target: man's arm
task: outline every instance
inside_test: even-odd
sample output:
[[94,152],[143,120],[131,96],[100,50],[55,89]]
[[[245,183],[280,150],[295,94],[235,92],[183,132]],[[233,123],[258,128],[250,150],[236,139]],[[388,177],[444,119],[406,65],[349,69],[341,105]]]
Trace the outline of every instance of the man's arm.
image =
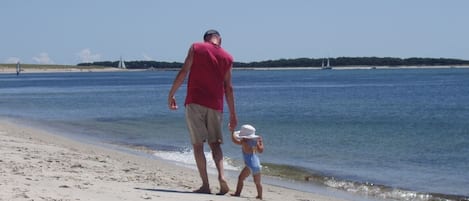
[[169,92],[168,97],[168,105],[169,109],[174,110],[178,109],[177,104],[175,98],[175,93],[184,82],[185,79],[191,67],[193,59],[193,47],[191,46],[189,50],[184,63],[182,67],[178,73]]
[[232,83],[232,68],[226,73],[224,81],[225,95],[225,96],[229,111],[230,115],[230,122],[228,126],[230,131],[233,132],[237,125],[237,117],[235,109],[234,96],[233,88]]

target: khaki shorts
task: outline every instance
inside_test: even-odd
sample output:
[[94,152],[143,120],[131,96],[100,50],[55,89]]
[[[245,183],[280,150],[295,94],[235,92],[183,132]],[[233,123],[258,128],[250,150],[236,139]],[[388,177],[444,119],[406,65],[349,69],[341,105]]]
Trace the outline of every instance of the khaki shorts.
[[216,110],[212,109],[196,104],[188,104],[185,109],[186,119],[187,126],[191,137],[192,144],[199,144],[208,141],[208,143],[213,143],[217,142],[221,144],[223,141],[223,137],[221,128],[222,120],[222,113]]

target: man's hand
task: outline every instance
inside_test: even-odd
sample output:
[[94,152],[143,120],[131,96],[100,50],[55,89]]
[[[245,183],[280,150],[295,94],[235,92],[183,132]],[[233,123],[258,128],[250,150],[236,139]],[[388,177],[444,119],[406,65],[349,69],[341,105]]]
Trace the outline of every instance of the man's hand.
[[230,117],[230,121],[228,125],[229,130],[232,132],[234,132],[235,129],[237,125],[237,120],[236,116],[231,115]]
[[168,100],[168,106],[170,110],[177,110],[178,108],[175,97],[173,96],[174,97],[169,97]]

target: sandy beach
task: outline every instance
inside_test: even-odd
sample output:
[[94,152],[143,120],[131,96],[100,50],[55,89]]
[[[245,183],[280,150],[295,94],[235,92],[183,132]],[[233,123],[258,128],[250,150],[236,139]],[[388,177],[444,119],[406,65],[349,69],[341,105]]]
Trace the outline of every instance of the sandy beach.
[[[86,144],[49,133],[45,131],[18,124],[7,119],[0,119],[0,153],[2,157],[0,161],[0,200],[10,201],[19,200],[98,200],[102,201],[111,200],[165,200],[169,201],[190,200],[219,200],[223,201],[240,200],[255,200],[256,193],[252,181],[247,181],[241,197],[233,197],[227,194],[222,196],[207,194],[197,194],[190,192],[199,186],[200,182],[196,170],[175,165],[165,161],[152,159],[95,145]],[[293,190],[264,184],[264,200],[338,201],[340,199]],[[212,193],[218,192],[217,180],[215,175],[211,175]],[[235,186],[236,178],[228,178],[232,193]]]

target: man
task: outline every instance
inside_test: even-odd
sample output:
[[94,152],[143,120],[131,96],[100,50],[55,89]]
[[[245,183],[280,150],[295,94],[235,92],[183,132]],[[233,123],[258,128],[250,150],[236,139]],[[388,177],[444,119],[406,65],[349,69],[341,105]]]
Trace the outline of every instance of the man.
[[237,125],[237,118],[235,110],[231,71],[233,60],[232,56],[221,47],[221,37],[218,31],[214,30],[209,30],[203,35],[204,42],[193,43],[189,50],[183,66],[177,75],[170,90],[168,97],[168,107],[172,110],[178,109],[175,98],[175,94],[178,89],[183,83],[187,74],[189,74],[185,104],[186,121],[194,151],[194,155],[199,173],[202,180],[202,186],[193,192],[202,193],[211,193],[208,178],[206,160],[204,152],[204,143],[207,141],[212,151],[212,156],[218,172],[218,178],[220,185],[220,190],[218,194],[225,194],[230,190],[224,177],[223,162],[223,155],[221,147],[223,140],[221,125],[224,100],[223,102],[224,95],[228,106],[230,121],[228,126],[230,131],[234,131]]

